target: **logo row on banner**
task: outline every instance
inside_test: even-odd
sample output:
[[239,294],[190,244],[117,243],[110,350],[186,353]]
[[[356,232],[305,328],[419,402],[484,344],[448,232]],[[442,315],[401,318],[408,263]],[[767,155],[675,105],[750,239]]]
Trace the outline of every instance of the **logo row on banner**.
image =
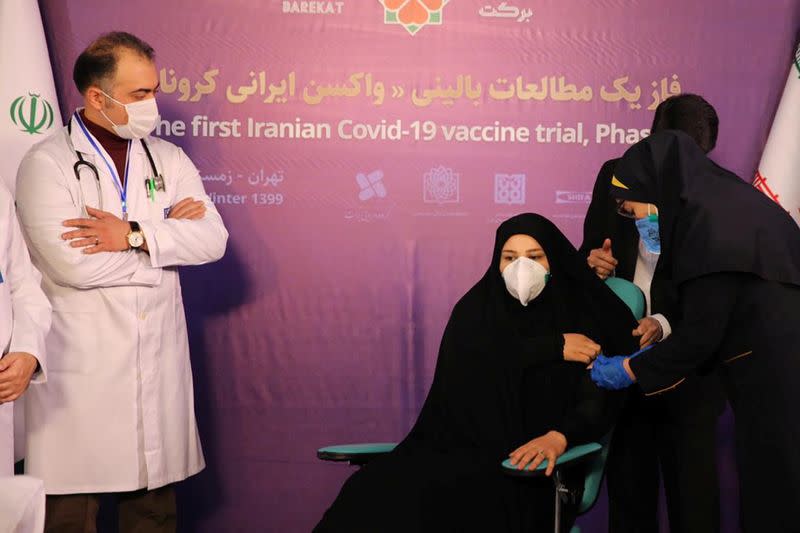
[[[280,207],[288,202],[281,186],[285,180],[284,171],[266,173],[262,170],[248,175],[229,173],[204,175],[201,179],[214,190],[208,192],[210,199],[216,204],[224,206]],[[461,175],[451,168],[440,165],[429,170],[422,176],[420,194],[422,204],[435,208],[457,207],[462,204]],[[356,173],[353,185],[353,201],[366,209],[374,208],[383,209],[392,198],[390,183],[388,184],[382,169]],[[528,204],[527,185],[527,175],[523,173],[494,173],[491,192],[493,203],[498,206],[520,207]],[[593,194],[588,191],[555,190],[553,201],[554,205],[589,205]],[[236,192],[221,192],[218,187],[229,187],[236,183],[246,184],[252,187],[250,194],[236,187]],[[450,215],[465,215],[459,212]],[[436,212],[442,216],[448,213]]]
[[[461,202],[460,189],[460,175],[450,168],[443,166],[438,166],[425,173],[423,178],[422,195],[423,202],[427,204],[457,204]],[[526,195],[526,188],[527,176],[523,173],[514,174],[498,173],[494,175],[494,203],[500,205],[525,205],[527,200]],[[383,170],[376,170],[371,172],[357,174],[356,181],[360,190],[358,197],[363,202],[378,198],[385,198],[388,194],[388,189],[384,181]],[[592,192],[556,191],[555,204],[587,204],[591,202]]]
[[[412,36],[427,26],[440,26],[444,23],[446,7],[451,0],[376,0],[383,8],[383,17],[382,22],[387,25],[397,25],[402,27]],[[321,16],[335,16],[345,14],[348,9],[355,9],[352,5],[356,3],[352,0],[347,1],[339,0],[281,0],[283,14]],[[530,21],[534,14],[532,9],[516,7],[512,2],[500,2],[496,5],[488,4],[483,6],[476,12],[476,16],[495,19],[502,19],[519,23],[526,23]],[[360,0],[359,5],[364,1]]]
[[[460,175],[451,168],[444,166],[437,166],[426,172],[422,178],[421,201],[429,208],[406,213],[416,217],[467,217],[477,214],[460,208],[462,201]],[[344,212],[344,218],[358,222],[371,222],[389,219],[401,213],[394,212],[401,206],[390,201],[391,191],[385,180],[383,171],[379,169],[368,172],[358,173],[355,178],[357,188],[358,206],[353,205]],[[525,210],[529,200],[527,193],[527,175],[523,173],[496,173],[493,177],[492,197],[494,205],[500,208],[509,208],[510,212],[497,212],[488,218],[487,222],[497,224],[515,212]],[[592,195],[590,191],[578,191],[556,190],[554,194],[553,203],[557,205],[574,205],[585,206],[591,202]],[[585,213],[583,208],[579,212],[561,213],[553,216],[556,218],[582,219]]]

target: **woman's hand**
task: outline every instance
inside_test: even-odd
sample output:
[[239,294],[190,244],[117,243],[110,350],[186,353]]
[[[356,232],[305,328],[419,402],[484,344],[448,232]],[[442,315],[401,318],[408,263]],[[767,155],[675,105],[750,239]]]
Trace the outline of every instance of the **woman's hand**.
[[618,390],[626,388],[636,382],[636,377],[630,366],[629,359],[639,355],[641,351],[631,357],[623,356],[600,356],[592,367],[590,376],[596,385],[602,388],[612,390]]
[[639,320],[639,326],[632,332],[633,336],[637,336],[640,337],[640,348],[644,348],[650,346],[655,342],[659,342],[663,336],[663,331],[660,322],[654,318],[650,317],[646,317]]
[[618,262],[614,257],[611,246],[611,240],[607,237],[603,243],[601,248],[591,250],[587,260],[588,265],[596,274],[600,279],[604,280],[613,275]]
[[545,472],[547,476],[551,475],[554,469],[557,458],[565,452],[567,445],[566,437],[562,433],[555,431],[551,431],[546,434],[534,439],[513,451],[509,456],[511,459],[511,464],[522,470],[528,467],[528,470],[534,470],[546,459],[549,461]]
[[588,365],[592,363],[601,352],[601,347],[589,338],[581,334],[573,333],[563,334],[564,338],[564,343],[563,356],[565,360],[579,362]]

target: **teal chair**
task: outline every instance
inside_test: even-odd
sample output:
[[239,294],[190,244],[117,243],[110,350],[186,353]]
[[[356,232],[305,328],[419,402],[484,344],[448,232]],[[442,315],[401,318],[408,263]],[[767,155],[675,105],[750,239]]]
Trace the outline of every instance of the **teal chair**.
[[[586,470],[582,495],[578,508],[578,515],[588,512],[596,502],[601,487],[611,434],[609,433],[598,443],[587,443],[571,447],[557,459],[553,475],[555,490],[555,517],[554,532],[561,533],[561,510],[562,502],[573,496],[564,482],[564,469],[581,466]],[[330,446],[321,448],[317,451],[317,458],[328,461],[345,462],[359,467],[365,465],[372,459],[390,452],[395,448],[396,443],[360,443]],[[642,318],[645,313],[645,298],[640,289],[629,281],[617,278],[607,278],[606,283],[629,308],[636,319]],[[510,464],[510,460],[506,459],[501,466],[507,475],[521,477],[542,477],[547,467],[546,459],[535,470],[520,470]]]
[[337,462],[347,462],[352,465],[361,467],[366,464],[372,459],[376,457],[390,452],[396,447],[397,443],[360,443],[356,444],[348,444],[329,446],[318,449],[317,456],[321,460]]
[[[553,476],[555,491],[555,512],[554,529],[555,533],[561,533],[561,507],[563,502],[569,499],[575,499],[580,491],[571,491],[564,482],[562,469],[582,466],[586,472],[581,500],[578,505],[578,515],[588,512],[594,505],[598,497],[603,476],[605,463],[608,455],[608,445],[611,435],[609,434],[599,443],[594,442],[571,447],[563,454],[557,458]],[[543,476],[549,461],[543,461],[535,470],[521,470],[511,464],[510,459],[506,459],[502,464],[503,470],[507,475],[525,478],[537,478]],[[580,532],[579,528],[574,527],[572,533]]]
[[632,313],[637,320],[645,317],[646,305],[644,296],[641,290],[634,284],[626,280],[619,278],[611,277],[606,280],[606,284],[630,309]]

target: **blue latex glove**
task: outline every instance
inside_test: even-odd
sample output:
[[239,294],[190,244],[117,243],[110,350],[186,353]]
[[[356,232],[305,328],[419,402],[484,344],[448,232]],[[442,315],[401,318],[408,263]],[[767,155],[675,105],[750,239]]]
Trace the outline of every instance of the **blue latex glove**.
[[623,362],[627,356],[618,356],[608,357],[600,355],[594,362],[590,375],[595,384],[602,388],[614,390],[618,390],[626,388],[635,383],[624,369]]

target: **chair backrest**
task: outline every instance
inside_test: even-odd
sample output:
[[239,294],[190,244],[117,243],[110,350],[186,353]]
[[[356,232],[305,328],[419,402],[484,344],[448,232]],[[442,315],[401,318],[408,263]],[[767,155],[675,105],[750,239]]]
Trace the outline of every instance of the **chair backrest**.
[[635,285],[629,281],[619,278],[610,277],[606,280],[606,284],[630,309],[634,316],[637,320],[644,317],[646,305],[644,296],[641,290]]
[[[609,444],[613,430],[600,441],[603,449],[591,461],[587,467],[587,474],[584,480],[584,489],[583,496],[578,509],[578,514],[582,514],[588,511],[595,503],[599,494],[605,466],[609,451]],[[646,303],[642,291],[634,284],[626,280],[618,278],[607,278],[606,283],[615,293],[618,297],[626,303],[637,320],[644,316]]]

